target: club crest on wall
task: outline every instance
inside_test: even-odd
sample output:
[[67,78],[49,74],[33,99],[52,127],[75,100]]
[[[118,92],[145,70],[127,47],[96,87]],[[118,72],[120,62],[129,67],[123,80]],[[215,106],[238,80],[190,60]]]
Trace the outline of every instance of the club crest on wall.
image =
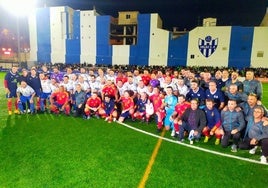
[[200,52],[207,58],[213,54],[216,50],[218,45],[218,38],[214,39],[213,40],[211,36],[206,36],[205,39],[203,39],[199,38],[198,45]]

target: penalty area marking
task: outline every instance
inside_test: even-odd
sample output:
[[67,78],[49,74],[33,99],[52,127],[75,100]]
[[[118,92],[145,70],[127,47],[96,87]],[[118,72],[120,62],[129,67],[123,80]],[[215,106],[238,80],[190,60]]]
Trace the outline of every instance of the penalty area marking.
[[259,161],[247,158],[245,158],[228,154],[225,154],[220,152],[214,151],[207,149],[192,145],[181,142],[180,142],[166,138],[162,136],[156,135],[152,133],[147,132],[131,126],[124,123],[117,122],[117,123],[134,130],[142,133],[148,135],[170,142],[185,146],[186,147],[192,148],[197,150],[213,154],[226,157],[240,160],[245,161],[252,163],[260,164],[264,165],[268,165],[268,163],[264,164]]

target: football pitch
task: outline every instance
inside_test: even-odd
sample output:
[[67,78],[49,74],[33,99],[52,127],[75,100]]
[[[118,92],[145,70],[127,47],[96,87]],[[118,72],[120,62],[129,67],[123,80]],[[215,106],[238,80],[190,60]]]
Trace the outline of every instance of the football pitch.
[[[216,187],[268,187],[268,165],[259,164],[260,150],[254,156],[245,151],[240,150],[236,153],[231,153],[230,148],[224,149],[219,146],[215,146],[213,139],[205,144],[202,139],[199,143],[194,143],[194,146],[208,151],[203,151],[190,146],[188,141],[184,144],[179,144],[170,136],[170,132],[164,132],[160,135],[156,133],[156,124],[152,121],[148,126],[146,123],[126,121],[124,125],[113,122],[109,124],[102,119],[93,118],[86,120],[61,114],[57,116],[48,113],[32,115],[28,114],[7,116],[6,103],[3,85],[4,73],[0,73],[0,187],[110,187],[114,188],[139,187]],[[268,107],[268,84],[264,84],[264,96],[263,103]],[[161,135],[165,139],[159,139]]]

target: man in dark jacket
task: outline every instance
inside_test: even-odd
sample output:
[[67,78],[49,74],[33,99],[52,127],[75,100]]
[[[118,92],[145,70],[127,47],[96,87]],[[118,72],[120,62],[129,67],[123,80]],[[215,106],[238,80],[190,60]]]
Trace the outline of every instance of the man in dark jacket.
[[206,116],[203,110],[202,110],[198,108],[199,104],[197,99],[192,99],[191,102],[191,107],[186,110],[182,116],[181,121],[178,123],[182,126],[180,126],[179,137],[179,141],[184,141],[184,132],[187,131],[189,132],[189,136],[190,144],[193,144],[193,140],[199,141],[203,129],[206,125]]

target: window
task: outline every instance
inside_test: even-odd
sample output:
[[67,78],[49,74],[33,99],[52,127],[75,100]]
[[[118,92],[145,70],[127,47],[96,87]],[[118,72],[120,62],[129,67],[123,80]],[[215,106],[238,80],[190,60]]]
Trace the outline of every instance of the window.
[[257,57],[263,57],[264,56],[264,52],[262,51],[258,51],[257,53]]
[[130,14],[127,14],[126,17],[126,19],[130,19],[131,18]]

